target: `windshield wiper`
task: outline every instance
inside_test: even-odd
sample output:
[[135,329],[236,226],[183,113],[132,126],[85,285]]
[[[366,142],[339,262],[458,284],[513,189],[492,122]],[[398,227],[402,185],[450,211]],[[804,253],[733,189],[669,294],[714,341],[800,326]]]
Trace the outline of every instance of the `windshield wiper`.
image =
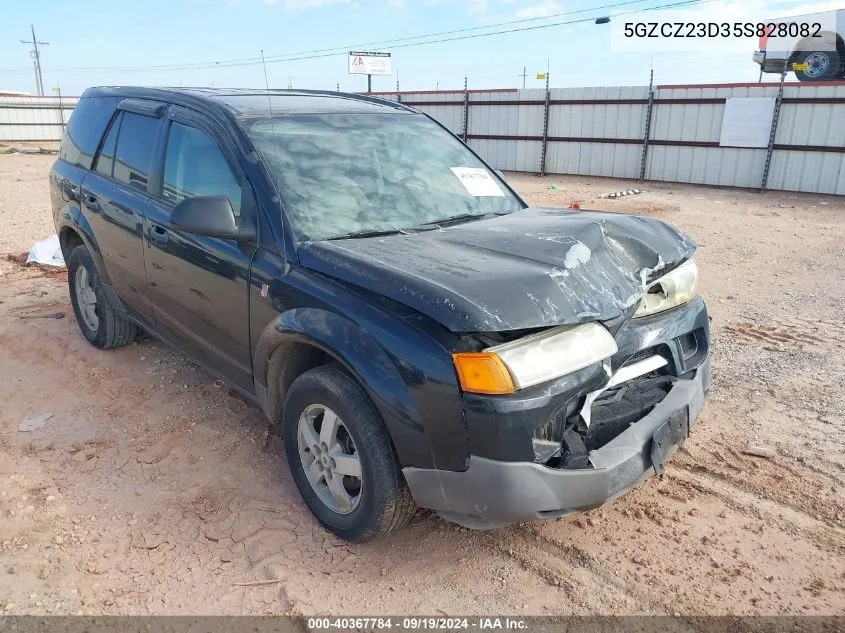
[[409,231],[403,229],[391,228],[392,229],[374,230],[365,230],[347,233],[332,237],[326,238],[328,240],[337,240],[374,237],[398,234],[409,234]]
[[472,220],[477,220],[489,218],[489,217],[505,215],[509,214],[511,212],[499,212],[495,213],[475,214],[469,213],[456,215],[441,219],[421,224],[413,228],[429,227],[434,228],[441,228],[444,226],[449,226]]

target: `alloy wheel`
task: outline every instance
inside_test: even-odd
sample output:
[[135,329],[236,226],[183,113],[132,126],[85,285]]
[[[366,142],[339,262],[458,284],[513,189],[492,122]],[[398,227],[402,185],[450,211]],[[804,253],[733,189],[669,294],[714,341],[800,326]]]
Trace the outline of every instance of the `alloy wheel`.
[[75,293],[80,313],[85,324],[92,332],[96,332],[99,326],[99,316],[97,312],[97,297],[91,282],[91,278],[85,266],[79,266],[76,271],[75,276]]
[[324,405],[314,404],[305,408],[299,419],[297,433],[299,454],[302,466],[309,484],[324,505],[338,514],[350,514],[359,506],[363,487],[361,462],[352,438],[343,422],[336,413]]

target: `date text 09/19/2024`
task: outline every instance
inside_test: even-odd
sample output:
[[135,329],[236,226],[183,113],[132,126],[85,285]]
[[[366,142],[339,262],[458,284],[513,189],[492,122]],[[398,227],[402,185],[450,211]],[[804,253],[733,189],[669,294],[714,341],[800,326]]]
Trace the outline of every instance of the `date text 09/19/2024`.
[[343,630],[389,630],[395,628],[403,630],[527,630],[528,624],[524,618],[498,617],[429,617],[419,616],[398,618],[384,617],[363,617],[309,618],[306,623],[310,630],[328,630],[332,629]]

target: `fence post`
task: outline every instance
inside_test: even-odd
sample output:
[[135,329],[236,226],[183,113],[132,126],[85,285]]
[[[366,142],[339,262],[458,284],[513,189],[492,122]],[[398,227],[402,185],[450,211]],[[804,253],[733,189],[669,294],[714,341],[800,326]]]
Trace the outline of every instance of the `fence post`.
[[540,175],[544,176],[546,172],[546,166],[548,139],[549,119],[550,97],[550,75],[547,69],[546,76],[545,103],[544,106],[543,131],[541,152],[540,169]]
[[639,177],[638,182],[643,183],[645,176],[650,137],[650,131],[654,102],[653,72],[652,68],[650,79],[648,104],[647,108],[645,128]]
[[63,107],[61,89],[58,85],[55,90],[56,90],[58,97],[58,105],[59,117],[61,125],[62,130],[61,135],[63,136],[66,128],[65,123],[63,111]]
[[784,60],[784,64],[781,75],[779,89],[774,108],[773,113],[770,134],[761,185],[760,193],[765,194],[771,163],[780,110],[783,97],[785,77],[787,73],[787,68],[788,62]]
[[466,144],[468,141],[468,134],[469,112],[469,100],[468,83],[468,79],[465,75],[464,92],[463,117],[463,130],[462,139]]

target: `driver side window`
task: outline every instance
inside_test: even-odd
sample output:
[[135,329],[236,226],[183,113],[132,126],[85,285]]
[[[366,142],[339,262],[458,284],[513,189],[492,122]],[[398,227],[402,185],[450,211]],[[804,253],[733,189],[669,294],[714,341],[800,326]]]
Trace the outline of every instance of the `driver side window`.
[[162,198],[175,206],[185,198],[200,196],[223,196],[228,198],[236,216],[240,216],[242,190],[221,149],[208,135],[198,129],[173,121],[170,128],[165,159]]

